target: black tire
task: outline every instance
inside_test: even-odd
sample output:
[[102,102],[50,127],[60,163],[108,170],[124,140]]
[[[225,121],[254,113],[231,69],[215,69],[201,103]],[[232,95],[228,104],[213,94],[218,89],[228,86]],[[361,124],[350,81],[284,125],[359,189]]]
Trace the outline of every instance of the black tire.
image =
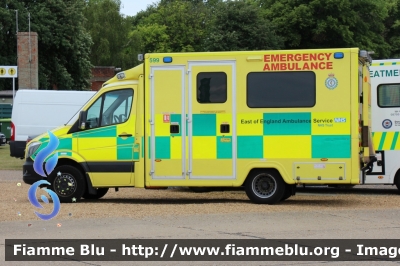
[[90,193],[86,190],[82,197],[85,199],[99,199],[106,195],[109,189],[110,188],[97,188],[99,189],[94,189],[96,190],[96,194],[95,195],[89,194]]
[[295,195],[295,186],[297,185],[293,185],[285,184],[285,191],[283,196],[281,200],[282,201],[284,201],[294,195]]
[[196,193],[206,193],[211,191],[211,189],[207,187],[189,187],[189,189]]
[[259,204],[274,204],[279,202],[284,196],[286,183],[283,180],[278,172],[274,170],[260,170],[262,171],[257,171],[252,174],[247,178],[245,186],[245,190],[247,195],[252,202]]
[[400,190],[400,176],[397,176],[395,179],[395,184],[398,190]]
[[78,202],[86,190],[86,182],[83,175],[80,170],[72,166],[68,165],[62,165],[55,168],[49,176],[48,180],[51,184],[50,189],[54,191],[58,196],[61,202],[67,203]]

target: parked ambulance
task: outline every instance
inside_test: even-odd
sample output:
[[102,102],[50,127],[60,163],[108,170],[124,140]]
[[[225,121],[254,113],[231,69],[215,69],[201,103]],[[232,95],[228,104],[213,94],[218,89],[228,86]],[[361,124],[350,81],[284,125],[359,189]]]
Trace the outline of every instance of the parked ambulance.
[[[148,188],[176,186],[193,187],[244,187],[249,198],[256,203],[273,204],[286,199],[294,194],[296,184],[360,184],[365,168],[369,169],[375,157],[370,128],[370,79],[368,66],[371,60],[367,52],[354,48],[340,49],[263,51],[237,52],[145,54],[143,64],[132,69],[121,72],[104,84],[101,90],[65,125],[51,131],[60,142],[55,152],[58,156],[58,163],[47,179],[62,202],[78,201],[82,198],[101,198],[109,188],[130,187]],[[27,184],[43,178],[34,171],[33,164],[38,155],[49,144],[49,134],[43,134],[30,142],[26,150],[23,179]]]
[[373,140],[376,150],[378,161],[373,164],[373,168],[365,174],[365,184],[384,184],[395,185],[400,189],[400,143],[399,135],[400,127],[400,59],[390,59],[386,60],[374,60],[370,68],[370,72],[372,91],[371,95],[372,115],[372,128]]

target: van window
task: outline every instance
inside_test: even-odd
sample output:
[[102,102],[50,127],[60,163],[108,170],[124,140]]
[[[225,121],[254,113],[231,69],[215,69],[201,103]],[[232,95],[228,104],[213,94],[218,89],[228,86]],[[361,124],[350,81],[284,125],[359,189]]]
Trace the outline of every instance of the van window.
[[102,100],[103,99],[101,96],[100,98],[96,100],[94,104],[88,109],[86,122],[86,126],[88,129],[95,128],[99,127],[100,115]]
[[378,103],[379,107],[384,107],[382,108],[389,107],[400,107],[400,84],[382,84],[378,86]]
[[108,92],[104,94],[88,109],[87,116],[87,128],[93,128],[111,125],[123,123],[128,120],[131,109],[133,97],[133,89],[123,89],[125,90],[120,90]]
[[315,73],[311,71],[304,71],[302,72],[255,72],[247,74],[247,105],[251,108],[283,108],[312,107],[316,105],[316,80]]
[[227,99],[227,77],[226,73],[222,72],[202,72],[197,75],[197,101],[204,104],[211,103],[225,103]]

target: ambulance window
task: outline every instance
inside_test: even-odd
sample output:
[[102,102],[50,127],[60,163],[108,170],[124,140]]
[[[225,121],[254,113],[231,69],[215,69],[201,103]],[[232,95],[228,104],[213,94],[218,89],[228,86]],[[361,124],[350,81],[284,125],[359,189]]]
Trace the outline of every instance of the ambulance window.
[[302,72],[255,72],[247,74],[247,105],[251,108],[285,108],[311,107],[315,106],[316,100],[316,80],[315,73],[310,71],[306,71]]
[[87,113],[86,125],[87,129],[98,128],[96,127],[106,126],[114,124],[118,124],[123,123],[128,120],[131,109],[133,97],[133,89],[122,89],[124,90],[119,90],[108,92],[104,94],[98,99],[95,102],[88,110]]
[[197,101],[200,103],[225,103],[227,100],[227,77],[226,73],[222,72],[202,72],[197,75]]
[[123,123],[128,120],[131,108],[133,95],[133,89],[125,89],[121,90],[113,91],[109,92],[104,95],[104,102],[102,110],[101,126],[104,126]]
[[86,125],[87,129],[95,128],[99,127],[100,115],[102,101],[103,97],[99,97],[95,102],[88,110],[87,113]]
[[378,86],[378,103],[379,107],[385,108],[386,107],[400,107],[400,84],[382,84]]

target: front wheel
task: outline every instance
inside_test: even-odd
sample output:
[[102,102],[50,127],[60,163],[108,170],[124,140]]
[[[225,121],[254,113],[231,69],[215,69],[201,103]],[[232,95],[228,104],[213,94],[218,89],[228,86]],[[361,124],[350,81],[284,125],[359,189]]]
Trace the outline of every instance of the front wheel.
[[278,172],[273,170],[262,170],[256,172],[250,176],[248,178],[245,185],[245,190],[247,195],[252,202],[259,204],[274,204],[278,202],[283,198],[285,191],[285,183]]
[[49,176],[48,180],[51,184],[50,189],[54,191],[58,196],[61,202],[69,203],[73,202],[77,202],[80,200],[86,189],[86,183],[83,174],[76,168],[72,166],[68,165],[62,165],[55,168]]

